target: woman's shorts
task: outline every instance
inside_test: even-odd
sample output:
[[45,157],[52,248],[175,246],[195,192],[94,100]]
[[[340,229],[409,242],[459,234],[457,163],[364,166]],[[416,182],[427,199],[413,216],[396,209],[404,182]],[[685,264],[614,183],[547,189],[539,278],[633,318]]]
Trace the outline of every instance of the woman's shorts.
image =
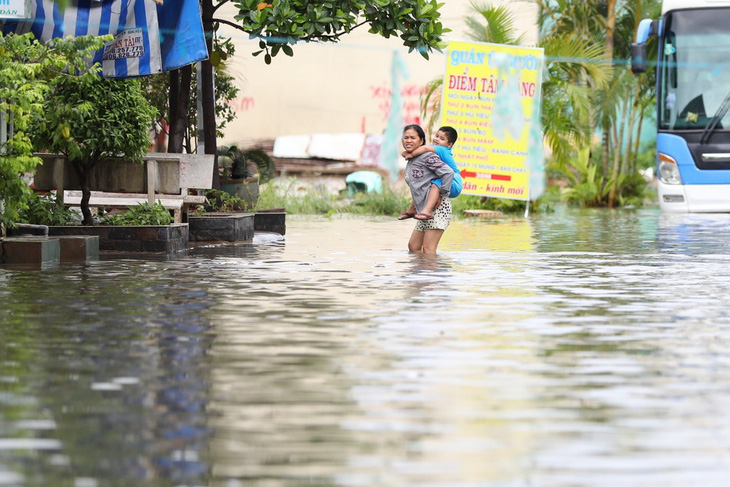
[[449,225],[452,214],[452,206],[449,198],[445,197],[442,197],[441,204],[433,211],[433,219],[427,220],[418,220],[414,230],[422,232],[429,229],[445,230]]

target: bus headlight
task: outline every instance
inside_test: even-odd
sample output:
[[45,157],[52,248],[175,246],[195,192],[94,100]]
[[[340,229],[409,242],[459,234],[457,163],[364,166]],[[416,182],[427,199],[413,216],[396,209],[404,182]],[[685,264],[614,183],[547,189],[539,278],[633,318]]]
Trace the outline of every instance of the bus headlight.
[[659,167],[659,179],[666,184],[678,185],[683,183],[682,182],[680,174],[676,161],[671,157],[662,153],[658,153]]

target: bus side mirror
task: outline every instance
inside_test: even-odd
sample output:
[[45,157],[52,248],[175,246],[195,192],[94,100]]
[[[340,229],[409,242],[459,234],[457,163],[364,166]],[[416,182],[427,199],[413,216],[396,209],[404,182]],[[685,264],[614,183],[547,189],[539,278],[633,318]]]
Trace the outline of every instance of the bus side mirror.
[[634,74],[642,73],[646,72],[647,66],[647,42],[650,36],[657,36],[661,27],[661,21],[649,19],[642,19],[637,28],[636,43],[631,44],[631,69]]
[[646,59],[647,55],[647,43],[635,43],[631,45],[631,69],[634,74],[645,73],[647,68],[647,63]]

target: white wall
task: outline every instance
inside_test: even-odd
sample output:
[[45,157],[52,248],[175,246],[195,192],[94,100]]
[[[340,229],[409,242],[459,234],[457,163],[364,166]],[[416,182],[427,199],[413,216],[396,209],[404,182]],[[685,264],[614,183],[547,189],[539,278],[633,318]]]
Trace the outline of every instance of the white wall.
[[[406,122],[417,122],[419,93],[427,82],[442,75],[445,63],[444,54],[433,52],[428,61],[415,52],[409,54],[397,38],[386,39],[367,33],[367,28],[363,26],[347,36],[338,44],[303,44],[294,46],[294,57],[289,57],[281,53],[267,67],[262,56],[254,57],[250,53],[258,49],[258,42],[229,27],[222,26],[222,32],[234,39],[237,51],[233,59],[228,61],[228,69],[236,78],[241,91],[238,98],[232,102],[238,118],[229,125],[221,142],[228,144],[236,143],[244,146],[261,139],[272,139],[280,135],[362,132],[370,134],[382,133],[385,127],[391,83],[391,64],[394,50],[400,51],[407,63],[410,76],[401,85],[404,100],[403,111]],[[466,40],[464,18],[471,10],[469,0],[446,0],[441,12],[443,25],[452,29],[445,40]],[[519,31],[527,33],[526,45],[535,45],[537,8],[528,1],[502,1],[514,10]],[[230,8],[222,13],[232,19],[234,10]]]

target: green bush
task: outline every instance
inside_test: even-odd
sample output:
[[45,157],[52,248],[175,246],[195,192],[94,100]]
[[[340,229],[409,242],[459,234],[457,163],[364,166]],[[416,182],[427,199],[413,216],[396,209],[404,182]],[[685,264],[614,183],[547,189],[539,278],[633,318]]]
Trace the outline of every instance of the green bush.
[[382,215],[393,216],[399,215],[407,209],[411,202],[411,195],[406,191],[394,192],[390,187],[384,186],[382,193],[368,192],[357,193],[351,201],[344,204],[340,211],[345,213],[360,214]]
[[617,197],[619,206],[641,206],[645,204],[650,200],[654,198],[654,189],[652,185],[647,182],[641,174],[635,173],[633,174],[620,174],[618,181],[618,187],[619,193]]
[[[312,185],[295,178],[289,178],[284,181],[272,181],[260,188],[256,209],[281,208],[286,208],[287,212],[293,214],[332,214],[338,212],[337,196],[331,194],[319,185]],[[307,185],[303,191],[301,187]]]
[[243,199],[239,197],[218,189],[212,189],[205,192],[208,203],[199,214],[206,212],[231,212],[241,210],[248,210],[249,203]]
[[42,195],[35,193],[30,193],[24,196],[24,204],[19,212],[19,221],[25,223],[41,225],[77,225],[81,224],[81,215],[77,212],[67,208],[57,200],[55,192]]
[[130,208],[128,210],[118,214],[108,215],[100,219],[101,224],[105,225],[124,226],[151,225],[168,225],[173,222],[173,218],[167,209],[159,202],[152,204],[146,202]]

